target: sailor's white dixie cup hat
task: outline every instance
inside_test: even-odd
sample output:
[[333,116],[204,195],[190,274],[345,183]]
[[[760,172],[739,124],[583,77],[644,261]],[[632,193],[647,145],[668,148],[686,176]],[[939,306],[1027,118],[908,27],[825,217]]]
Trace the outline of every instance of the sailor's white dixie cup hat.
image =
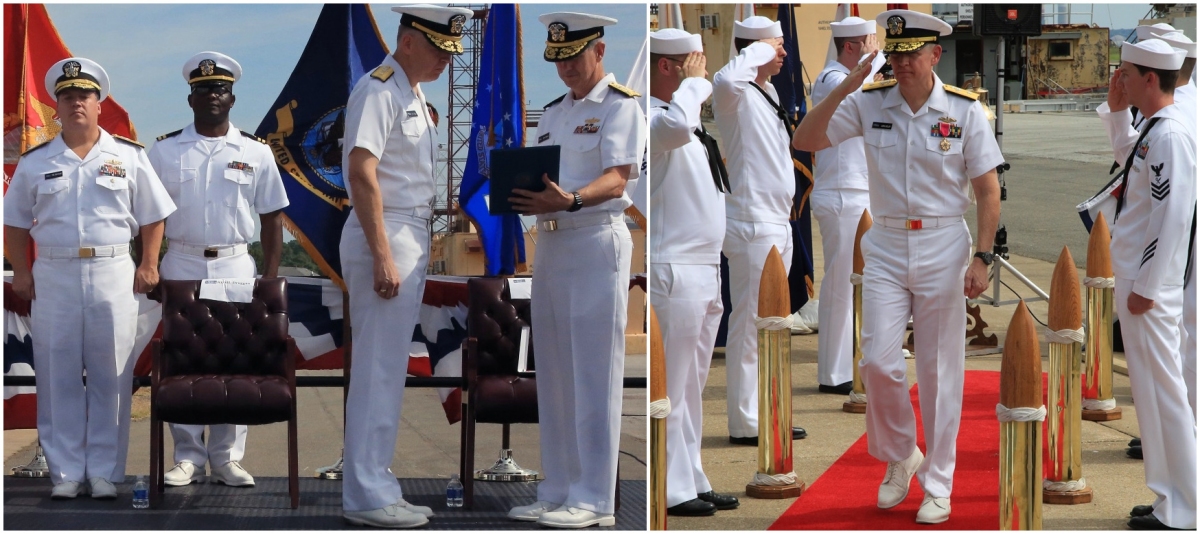
[[426,4],[413,4],[391,7],[392,11],[402,14],[399,26],[412,28],[421,32],[432,46],[455,55],[463,54],[462,39],[463,29],[468,20],[475,15],[473,11],[465,8],[437,6]]
[[98,91],[100,101],[105,100],[109,94],[110,82],[106,71],[97,63],[89,59],[78,57],[71,57],[59,61],[49,68],[45,76],[45,87],[49,95],[57,101],[57,94],[63,90],[70,88],[77,88]]
[[205,51],[197,54],[186,61],[182,69],[183,78],[191,85],[214,82],[225,82],[234,83],[238,81],[242,73],[242,68],[239,63],[227,55],[212,51]]
[[689,33],[683,30],[672,28],[667,28],[650,33],[650,54],[681,55],[703,51],[702,40],[700,35]]
[[1181,67],[1186,55],[1186,51],[1174,48],[1166,42],[1158,39],[1152,39],[1147,41],[1128,44],[1121,47],[1121,61],[1145,67],[1164,70],[1177,70]]
[[858,17],[848,17],[840,21],[831,22],[830,25],[833,37],[838,38],[863,36],[876,34],[877,26],[874,21],[868,21]]
[[1167,32],[1154,38],[1168,43],[1173,48],[1184,50],[1187,58],[1197,58],[1197,44],[1190,39],[1182,32],[1177,30],[1173,32]]
[[604,27],[616,24],[618,20],[614,18],[577,12],[555,12],[541,15],[537,19],[547,27],[546,47],[544,53],[544,59],[551,62],[557,62],[572,59],[581,53],[591,42],[604,36]]
[[888,10],[878,15],[875,20],[881,26],[885,28],[885,40],[883,52],[888,53],[905,53],[917,51],[927,44],[937,44],[940,36],[950,35],[953,29],[950,25],[938,18],[930,15],[909,10]]
[[762,16],[751,16],[742,21],[734,21],[734,38],[753,40],[758,40],[782,37],[783,33],[779,22],[771,20]]
[[1167,23],[1156,23],[1152,25],[1142,25],[1135,28],[1135,31],[1139,41],[1145,41],[1162,34],[1178,30]]

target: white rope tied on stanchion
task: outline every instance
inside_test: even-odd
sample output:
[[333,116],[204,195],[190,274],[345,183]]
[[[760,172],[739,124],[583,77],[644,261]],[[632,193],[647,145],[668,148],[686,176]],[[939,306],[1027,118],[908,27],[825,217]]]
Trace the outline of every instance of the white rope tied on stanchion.
[[1046,339],[1048,343],[1070,344],[1075,343],[1082,343],[1086,340],[1084,331],[1081,327],[1080,329],[1065,329],[1056,331],[1046,330]]
[[1060,492],[1072,492],[1081,491],[1087,488],[1086,480],[1082,476],[1079,480],[1057,481],[1053,481],[1047,479],[1043,481],[1043,488],[1045,491]]
[[1114,398],[1104,400],[1083,398],[1082,401],[1081,406],[1083,410],[1093,410],[1108,411],[1116,408],[1117,404]]
[[752,484],[760,486],[788,486],[795,485],[797,481],[797,475],[793,472],[782,474],[770,475],[759,472],[755,474]]
[[1085,287],[1105,289],[1114,288],[1115,286],[1115,278],[1109,277],[1086,277],[1082,280]]
[[851,403],[858,404],[867,404],[867,393],[859,394],[854,391],[849,391],[849,399]]
[[1023,422],[1044,421],[1047,413],[1046,409],[1044,405],[1039,408],[1020,407],[1008,408],[1003,405],[998,403],[996,406],[996,414],[999,422]]
[[755,328],[761,330],[781,330],[790,329],[794,322],[794,316],[790,315],[786,317],[762,317],[754,316]]
[[850,281],[852,285],[861,285],[864,277],[860,274],[855,273],[851,273],[850,277]]
[[649,409],[648,413],[650,418],[655,419],[663,419],[667,417],[671,411],[671,406],[669,398],[664,398],[649,403]]

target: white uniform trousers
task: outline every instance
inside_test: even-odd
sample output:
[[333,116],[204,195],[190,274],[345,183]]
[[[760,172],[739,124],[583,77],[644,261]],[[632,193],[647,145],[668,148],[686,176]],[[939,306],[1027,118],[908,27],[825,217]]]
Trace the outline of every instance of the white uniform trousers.
[[964,375],[966,314],[963,287],[972,242],[966,223],[912,231],[875,225],[864,235],[861,245],[864,254],[862,358],[859,369],[869,398],[866,415],[869,454],[882,461],[904,461],[916,446],[915,416],[910,399],[905,359],[897,347],[902,346],[909,316],[914,318],[916,369],[927,457],[916,473],[923,489],[936,498],[950,498],[956,455],[956,440],[960,423]]
[[698,494],[712,490],[701,463],[702,417],[703,413],[702,394],[708,375],[716,336],[723,310],[719,265],[672,264],[654,263],[651,268],[650,288],[652,301],[658,320],[664,346],[668,397],[672,408],[667,418],[667,506],[671,507],[696,498]]
[[1184,299],[1182,315],[1181,354],[1183,377],[1186,386],[1188,401],[1194,417],[1197,417],[1196,400],[1196,391],[1197,369],[1196,363],[1197,337],[1196,329],[1197,321],[1196,259],[1193,255],[1193,265],[1184,289]]
[[351,213],[343,232],[340,248],[344,278],[349,289],[353,350],[350,386],[347,400],[344,439],[343,510],[362,511],[380,509],[398,502],[402,497],[401,487],[395,475],[388,470],[394,458],[409,358],[409,350],[421,307],[429,252],[430,236],[427,220],[384,212],[384,219],[392,257],[402,280],[397,297],[390,299],[379,298],[374,286],[373,261],[357,216]]
[[[136,266],[129,255],[84,259],[58,259],[38,258],[33,265],[36,298],[32,301],[31,322],[37,394],[37,423],[39,440],[44,450],[53,485],[68,481],[83,482],[96,476],[117,483],[124,482],[128,443],[134,359],[130,357],[134,343],[138,306],[132,289]],[[81,381],[86,370],[86,387]]]
[[786,269],[790,270],[792,259],[792,241],[790,224],[785,221],[781,224],[762,222],[750,222],[727,219],[723,251],[728,260],[732,309],[729,316],[726,344],[727,409],[729,435],[733,437],[758,437],[758,360],[757,331],[754,322],[758,306],[759,285],[766,258],[772,246],[779,250]]
[[[209,432],[206,440],[204,434],[205,425],[184,425],[171,423],[169,426],[174,444],[174,462],[191,461],[202,473],[206,462],[216,468],[232,461],[242,461],[248,429],[246,425],[208,425]],[[256,268],[253,258],[248,254],[209,259],[172,250],[169,246],[160,266],[160,278],[168,280],[198,280],[216,278],[255,278]]]
[[629,279],[632,239],[624,222],[618,222],[540,233],[532,289],[532,333],[535,350],[541,462],[544,479],[538,486],[538,499],[604,514],[614,514],[618,463]]
[[1121,326],[1132,394],[1136,400],[1137,420],[1143,448],[1146,485],[1157,497],[1153,504],[1155,517],[1170,528],[1196,529],[1196,420],[1187,407],[1187,391],[1181,373],[1179,327],[1183,294],[1182,288],[1164,286],[1151,310],[1139,316],[1128,313],[1127,304],[1134,280],[1116,278],[1115,305]]
[[834,386],[853,380],[853,286],[850,281],[853,265],[854,240],[863,211],[869,209],[869,193],[865,190],[853,189],[815,190],[810,197],[813,215],[817,218],[823,247],[823,277],[820,284],[818,310],[819,323],[817,378],[819,384]]

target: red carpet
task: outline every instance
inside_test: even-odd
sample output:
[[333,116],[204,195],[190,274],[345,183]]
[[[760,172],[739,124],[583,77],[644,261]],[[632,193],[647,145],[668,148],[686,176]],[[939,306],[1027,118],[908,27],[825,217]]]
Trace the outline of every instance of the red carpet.
[[[886,464],[870,456],[867,451],[867,438],[865,434],[850,447],[823,475],[816,480],[769,529],[779,530],[997,530],[999,518],[999,424],[995,415],[995,407],[999,399],[999,373],[992,371],[966,371],[962,420],[957,442],[957,456],[950,519],[939,525],[919,525],[914,520],[924,495],[915,476],[906,500],[892,509],[882,510],[876,506],[877,491],[886,470]],[[917,385],[909,391],[916,414],[918,447],[925,449],[921,428],[921,417],[917,397]]]

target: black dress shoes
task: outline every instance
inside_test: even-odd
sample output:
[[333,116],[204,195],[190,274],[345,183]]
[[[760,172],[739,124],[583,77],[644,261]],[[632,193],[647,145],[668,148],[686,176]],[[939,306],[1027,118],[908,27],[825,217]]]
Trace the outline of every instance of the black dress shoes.
[[1167,526],[1152,514],[1134,517],[1129,520],[1128,525],[1132,530],[1184,530]]
[[710,503],[718,510],[729,510],[737,508],[740,504],[738,499],[732,495],[718,494],[712,491],[698,494],[697,498],[705,502]]
[[1143,451],[1141,445],[1126,449],[1126,453],[1127,457],[1134,459],[1143,459]]
[[[738,437],[730,436],[728,441],[732,444],[737,445],[749,445],[758,446],[758,436],[744,437]],[[792,427],[792,440],[806,439],[808,433],[801,427]]]
[[819,384],[818,390],[820,393],[824,393],[844,395],[848,395],[853,389],[853,381],[849,381],[835,386],[831,386],[823,384]]
[[675,516],[709,516],[715,514],[717,507],[713,504],[697,498],[667,508],[667,514]]
[[804,439],[808,436],[806,430],[801,427],[792,427],[792,436],[793,440]]
[[1130,512],[1130,517],[1139,517],[1148,515],[1153,512],[1153,505],[1136,505]]
[[1131,447],[1140,447],[1141,445],[1141,439],[1139,438],[1134,438],[1129,441],[1128,446]]

